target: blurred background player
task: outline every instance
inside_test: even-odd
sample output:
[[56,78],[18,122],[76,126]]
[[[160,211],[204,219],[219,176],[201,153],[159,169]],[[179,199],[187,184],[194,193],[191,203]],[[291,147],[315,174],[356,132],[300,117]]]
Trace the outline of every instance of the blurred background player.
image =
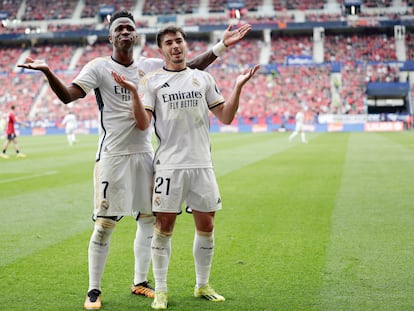
[[8,159],[9,157],[6,153],[8,147],[11,141],[13,144],[16,154],[18,158],[24,158],[27,156],[26,155],[20,152],[17,140],[17,137],[15,128],[15,124],[21,124],[19,125],[24,126],[26,125],[22,122],[21,122],[16,119],[15,110],[15,106],[13,105],[12,104],[10,112],[8,114],[6,124],[6,139],[3,145],[3,149],[1,154],[0,156],[5,159]]
[[295,118],[295,129],[291,135],[288,137],[290,143],[296,135],[300,134],[302,143],[307,143],[307,140],[305,135],[304,126],[305,116],[303,111],[301,110],[300,110],[296,113]]
[[76,137],[75,133],[77,126],[77,120],[76,116],[72,110],[69,110],[68,114],[63,119],[62,123],[65,127],[65,131],[67,138],[68,143],[71,147],[76,141]]

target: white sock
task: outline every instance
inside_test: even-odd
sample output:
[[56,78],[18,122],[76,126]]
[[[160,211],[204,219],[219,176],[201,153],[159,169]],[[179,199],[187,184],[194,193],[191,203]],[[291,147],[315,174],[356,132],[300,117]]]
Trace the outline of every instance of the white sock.
[[292,140],[297,134],[297,132],[295,131],[289,136],[289,140]]
[[193,253],[195,265],[196,279],[196,285],[198,288],[208,284],[213,259],[214,251],[214,232],[209,233],[205,232],[204,233],[196,232],[194,238],[193,249]]
[[301,135],[302,142],[306,142],[305,133],[302,132]]
[[115,227],[116,222],[112,220],[108,219],[98,218],[95,223],[94,230],[91,237],[88,250],[89,283],[89,287],[88,292],[92,289],[97,289],[101,290],[100,286],[101,284],[101,280],[106,262],[109,251],[110,237]]
[[172,235],[168,235],[161,233],[157,230],[154,230],[154,235],[151,243],[152,257],[153,267],[153,271],[155,282],[155,290],[167,291],[167,277],[168,269],[171,253],[171,241]]
[[134,272],[134,283],[135,285],[145,281],[147,281],[147,275],[149,270],[151,258],[151,242],[153,234],[154,217],[141,217],[137,220],[137,227],[136,236],[134,242],[135,267]]

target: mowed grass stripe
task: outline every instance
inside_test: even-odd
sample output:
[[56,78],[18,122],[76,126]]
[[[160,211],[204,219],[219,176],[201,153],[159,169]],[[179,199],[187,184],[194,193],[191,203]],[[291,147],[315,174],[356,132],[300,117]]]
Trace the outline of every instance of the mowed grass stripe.
[[[6,221],[0,228],[0,243],[4,251],[3,256],[0,257],[0,266],[3,266],[65,239],[90,227],[90,217],[92,209],[93,188],[92,181],[94,163],[89,158],[93,152],[92,139],[86,140],[84,148],[69,147],[61,137],[52,136],[47,142],[43,137],[23,137],[19,139],[29,150],[28,157],[24,159],[11,159],[0,162],[4,174],[1,174],[0,201],[0,218]],[[56,152],[43,150],[42,145],[47,146],[56,145]],[[37,146],[36,150],[32,150],[30,146]]]
[[[23,257],[15,261],[0,269],[0,276],[2,280],[0,283],[1,296],[0,294],[0,305],[2,310],[12,311],[29,310],[35,311],[52,310],[70,311],[79,310],[83,310],[83,303],[88,284],[87,249],[91,230],[83,233],[71,236],[70,238],[63,240],[57,239],[55,244],[49,245]],[[30,288],[30,290],[25,290],[24,296],[21,294],[22,290]],[[26,237],[30,239],[34,237]]]
[[[285,148],[285,152],[281,152],[219,178],[224,209],[216,217],[218,237],[215,270],[219,284],[231,302],[231,310],[309,310],[316,304],[321,270],[324,264],[326,246],[330,236],[330,218],[341,179],[337,167],[342,172],[347,135],[342,135],[343,139],[339,140],[335,134],[319,136],[309,144],[289,145],[285,139],[279,143]],[[259,155],[267,150],[254,149]],[[248,297],[248,305],[239,297]],[[244,154],[239,154],[239,158],[243,158]],[[227,283],[222,281],[234,279]]]
[[413,183],[411,173],[414,167],[414,154],[412,146],[413,135],[395,135],[376,133],[369,134],[353,133],[349,142],[341,187],[332,217],[332,235],[324,274],[324,285],[321,291],[321,310],[414,310],[413,294],[414,282],[414,262],[411,257],[414,252],[414,237],[411,231],[414,225],[413,210]]
[[216,175],[217,176],[221,176],[248,165],[267,158],[275,154],[283,151],[296,145],[295,143],[289,144],[288,141],[288,133],[241,133],[239,134],[229,133],[227,134],[212,134],[212,154]]
[[[19,137],[19,146],[24,145],[27,158],[21,159],[16,158],[12,146],[10,146],[8,152],[10,159],[1,159],[0,164],[0,182],[13,178],[22,178],[34,175],[40,175],[46,172],[51,171],[50,167],[58,168],[57,171],[70,165],[78,166],[80,160],[86,163],[93,163],[95,158],[94,154],[96,141],[94,136],[84,136],[84,141],[80,144],[72,148],[62,141],[62,137],[54,136],[50,136],[50,141],[46,141],[44,137]],[[0,191],[1,196],[9,194],[3,193],[4,187]],[[25,188],[27,191],[29,188]]]
[[[354,255],[360,251],[360,245],[353,246],[341,240],[355,221],[358,231],[352,239],[356,242],[361,235],[365,244],[378,229],[359,224],[356,214],[345,220],[343,233],[341,215],[337,214],[338,205],[345,211],[349,205],[358,212],[353,205],[362,198],[371,202],[359,188],[366,186],[368,179],[349,185],[351,179],[347,172],[359,179],[357,171],[372,161],[364,151],[371,150],[378,152],[377,146],[364,146],[373,140],[373,144],[388,144],[388,148],[397,148],[395,153],[389,150],[375,156],[391,164],[402,158],[406,176],[400,181],[401,168],[379,167],[381,175],[387,174],[403,191],[388,212],[393,214],[390,222],[371,211],[371,218],[396,235],[394,248],[383,247],[380,261],[391,263],[384,275],[384,279],[391,279],[392,269],[398,270],[391,284],[404,284],[397,290],[391,285],[390,298],[384,289],[382,298],[383,310],[411,310],[412,304],[395,304],[398,295],[407,303],[413,288],[411,258],[413,241],[408,237],[411,232],[402,227],[400,231],[392,229],[399,220],[407,228],[413,211],[407,207],[413,198],[405,183],[412,168],[413,135],[405,133],[329,133],[309,135],[311,142],[307,145],[301,144],[298,139],[289,144],[287,140],[288,133],[265,133],[256,135],[234,134],[213,135],[212,149],[223,201],[223,210],[217,213],[215,258],[210,281],[215,288],[227,298],[226,302],[217,304],[193,298],[194,274],[192,247],[194,228],[192,217],[185,214],[179,215],[173,239],[173,248],[169,275],[170,295],[170,311],[239,310],[375,310],[366,304],[358,307],[348,301],[355,299],[360,300],[357,292],[345,291],[346,299],[337,299],[338,291],[353,286],[359,272],[351,265],[349,275],[332,270],[343,266],[342,257],[336,251]],[[63,156],[65,164],[59,167],[59,171],[67,165],[67,187],[53,179],[44,179],[43,190],[39,188],[40,199],[33,201],[32,210],[43,210],[42,214],[11,218],[15,224],[7,223],[20,232],[14,236],[18,243],[25,239],[28,249],[35,244],[30,253],[20,254],[24,249],[14,253],[13,242],[3,252],[12,253],[13,259],[0,268],[0,309],[7,305],[7,310],[70,310],[81,310],[87,287],[87,249],[92,228],[90,217],[92,206],[92,176],[93,160],[89,162],[86,157],[92,158],[96,150],[96,137],[91,137],[87,153],[76,146],[71,157]],[[105,310],[150,310],[150,300],[129,294],[133,271],[133,258],[132,247],[135,231],[135,221],[127,216],[118,225],[111,240],[111,249],[103,281],[103,301]],[[22,198],[16,194],[0,198],[0,211],[19,202],[29,203],[30,199]],[[366,280],[376,280],[380,278],[379,268],[366,270]],[[14,184],[33,195],[38,191],[29,191],[38,184],[19,182]],[[365,287],[364,296],[379,297],[377,288],[370,282],[371,292]],[[32,222],[45,230],[39,237],[34,236],[30,226]],[[219,169],[220,162],[232,153],[233,148],[238,150],[223,169]],[[39,155],[39,163],[55,157],[52,150]],[[381,191],[391,184],[385,183],[378,188],[377,193],[392,194],[392,190]],[[0,163],[1,168],[13,166],[17,159]],[[49,209],[58,204],[55,214],[43,207],[49,203]],[[335,249],[331,246],[334,240],[344,244]],[[60,155],[69,146],[58,147]],[[379,234],[380,240],[387,242],[385,234]],[[42,144],[50,144],[45,140],[37,146],[42,151]],[[53,160],[48,170],[55,170]],[[31,288],[22,295],[22,288]],[[368,251],[362,251],[362,256],[366,258]],[[37,220],[50,216],[49,221]],[[355,196],[353,187],[359,187]],[[362,233],[365,226],[369,232]],[[81,137],[81,144],[87,141]],[[52,197],[55,190],[57,198]]]
[[90,182],[81,182],[83,183],[61,185],[61,187],[54,187],[24,194],[14,198],[0,210],[0,218],[6,220],[6,224],[0,227],[0,243],[2,247],[3,254],[0,259],[0,266],[8,265],[11,262],[66,239],[70,236],[80,232],[91,227],[91,215],[93,207]]
[[0,179],[0,183],[9,183],[18,181],[23,180],[35,178],[42,177],[50,175],[54,175],[57,174],[57,171],[47,171],[43,173],[29,175],[25,174],[25,176],[19,177],[13,177],[9,179]]

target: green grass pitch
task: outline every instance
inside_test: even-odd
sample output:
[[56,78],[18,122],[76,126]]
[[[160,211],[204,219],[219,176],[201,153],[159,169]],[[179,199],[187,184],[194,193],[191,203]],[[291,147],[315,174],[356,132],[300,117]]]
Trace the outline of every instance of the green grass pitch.
[[[397,133],[308,133],[309,144],[301,144],[299,138],[289,143],[287,133],[237,134],[211,134],[214,163],[223,201],[223,210],[217,213],[215,230],[216,248],[210,283],[227,299],[222,303],[214,303],[192,297],[194,278],[192,247],[194,228],[192,217],[186,214],[179,216],[175,229],[169,275],[170,311],[241,310],[333,310],[414,310],[414,181],[414,131]],[[0,161],[0,310],[50,310],[81,311],[88,284],[87,265],[87,249],[93,225],[91,218],[93,193],[92,178],[97,136],[79,136],[80,142],[72,148],[67,145],[65,136],[19,137],[20,148],[28,157],[17,160],[11,145],[8,151],[11,159]],[[126,217],[117,226],[111,240],[111,248],[102,284],[103,296],[103,310],[151,310],[149,299],[130,294],[133,272],[133,242],[136,226],[132,217]],[[153,284],[152,271],[149,276]]]

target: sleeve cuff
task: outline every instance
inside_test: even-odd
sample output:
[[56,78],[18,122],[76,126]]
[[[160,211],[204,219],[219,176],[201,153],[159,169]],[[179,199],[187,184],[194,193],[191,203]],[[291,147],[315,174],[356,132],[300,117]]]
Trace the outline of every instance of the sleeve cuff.
[[213,46],[212,50],[213,54],[219,57],[224,53],[227,47],[226,46],[222,40],[221,40]]

